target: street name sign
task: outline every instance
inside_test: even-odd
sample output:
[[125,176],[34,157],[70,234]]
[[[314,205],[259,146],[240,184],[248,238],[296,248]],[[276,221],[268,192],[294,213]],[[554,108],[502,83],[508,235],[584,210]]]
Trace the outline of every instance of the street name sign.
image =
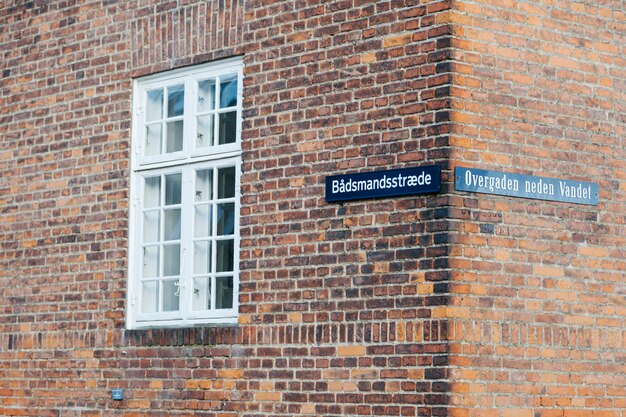
[[326,188],[325,197],[327,202],[338,202],[351,200],[426,194],[439,192],[441,188],[441,170],[439,165],[367,172],[345,174],[326,177]]
[[564,202],[588,205],[598,205],[598,187],[596,183],[588,182],[520,174],[506,172],[485,170],[473,168],[455,167],[455,190],[526,198]]

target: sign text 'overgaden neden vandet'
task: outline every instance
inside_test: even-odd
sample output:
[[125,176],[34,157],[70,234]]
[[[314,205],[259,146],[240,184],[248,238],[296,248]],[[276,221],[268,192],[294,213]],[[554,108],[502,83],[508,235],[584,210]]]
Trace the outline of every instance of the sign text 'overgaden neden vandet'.
[[528,175],[461,167],[455,167],[455,190],[510,196],[573,203],[578,204],[598,205],[598,187],[596,183]]

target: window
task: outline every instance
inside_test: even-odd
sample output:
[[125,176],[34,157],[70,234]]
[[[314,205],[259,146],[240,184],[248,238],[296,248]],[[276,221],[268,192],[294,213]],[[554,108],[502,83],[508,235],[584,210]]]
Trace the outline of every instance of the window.
[[238,311],[239,187],[241,164],[241,147],[242,63],[239,58],[136,79],[133,88],[133,115],[128,304],[128,328],[188,326],[213,323],[220,324],[236,323]]

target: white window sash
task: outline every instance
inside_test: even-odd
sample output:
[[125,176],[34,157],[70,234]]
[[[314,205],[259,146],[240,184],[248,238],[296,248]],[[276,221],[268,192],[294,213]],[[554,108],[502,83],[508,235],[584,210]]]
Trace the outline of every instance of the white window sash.
[[[214,68],[203,70],[195,70],[185,75],[179,74],[163,79],[156,78],[149,82],[135,80],[134,86],[135,96],[138,100],[134,107],[133,140],[134,138],[133,167],[134,171],[143,167],[158,167],[162,164],[187,162],[191,159],[222,153],[241,151],[242,107],[243,75],[242,67],[239,60],[227,60]],[[229,108],[216,108],[212,112],[220,114],[231,111],[236,111],[236,123],[235,142],[231,143],[200,148],[195,147],[195,139],[197,135],[196,117],[197,113],[198,82],[208,79],[220,79],[233,74],[237,74],[237,105]],[[183,118],[184,122],[183,147],[181,151],[148,156],[144,156],[146,115],[145,105],[147,98],[147,92],[151,90],[170,87],[184,83],[185,89],[185,110]],[[219,124],[214,122],[213,130],[214,138],[218,138],[219,130]],[[216,102],[219,102],[220,83],[216,84]]]
[[[131,173],[131,200],[129,226],[129,272],[128,283],[127,328],[132,329],[162,327],[183,327],[208,324],[223,325],[237,324],[239,291],[240,201],[242,103],[243,73],[240,59],[230,59],[215,65],[200,66],[190,71],[175,71],[166,76],[158,75],[134,81],[134,97],[138,101],[133,108]],[[193,310],[194,274],[193,268],[194,220],[194,183],[196,170],[213,169],[225,166],[235,166],[235,196],[231,199],[234,204],[234,233],[232,237],[234,246],[233,272],[215,273],[216,250],[212,250],[211,270],[208,275],[213,283],[216,276],[233,276],[232,309],[215,309],[215,286],[211,286],[211,310]],[[181,171],[182,175],[180,257],[179,310],[166,312],[142,313],[142,279],[143,216],[144,178],[168,174]],[[218,78],[237,73],[237,105],[226,109],[215,108],[212,114],[236,111],[236,133],[235,143],[197,148],[195,140],[196,134],[197,86],[199,80]],[[185,83],[183,149],[178,152],[145,157],[143,151],[145,136],[145,105],[148,91]],[[217,82],[215,102],[219,103],[219,80]],[[154,280],[159,283],[165,280],[161,273]],[[161,124],[165,122],[167,109],[163,109]],[[214,135],[218,135],[218,123],[214,123]],[[213,235],[208,238],[209,243],[220,238]],[[217,215],[212,215],[211,220],[214,228]],[[159,293],[159,306],[164,294]],[[210,203],[211,207],[217,203],[212,199]],[[167,96],[162,104],[167,107]],[[163,241],[159,240],[158,245],[163,246]],[[164,263],[160,259],[159,269]],[[161,184],[161,193],[165,187]],[[215,185],[218,178],[213,178]]]
[[[231,158],[152,170],[146,170],[136,176],[134,187],[142,198],[144,194],[145,178],[158,176],[162,177],[178,172],[182,173],[181,222],[181,252],[179,310],[169,312],[141,313],[142,301],[142,259],[143,213],[144,207],[139,198],[133,206],[136,214],[133,219],[134,249],[132,274],[135,278],[131,297],[134,301],[135,312],[134,329],[143,323],[156,322],[163,324],[170,321],[181,321],[192,325],[194,321],[221,318],[236,318],[238,310],[239,282],[239,256],[240,234],[239,216],[240,212],[240,183],[241,161],[239,157]],[[234,227],[233,234],[223,238],[213,235],[208,237],[208,241],[232,239],[234,247],[233,262],[233,271],[219,273],[214,272],[217,254],[215,250],[211,251],[211,271],[207,273],[210,277],[223,276],[233,276],[233,292],[232,309],[215,309],[215,286],[211,286],[212,310],[192,310],[193,300],[193,275],[194,256],[193,252],[194,238],[194,199],[196,187],[194,185],[196,171],[208,169],[214,170],[234,165],[235,171],[235,190],[234,197],[226,199],[217,199],[216,195],[209,201],[210,206],[230,201],[234,203]],[[217,216],[211,216],[212,225],[211,229],[214,234],[217,226]],[[218,180],[215,175],[212,179],[213,194],[215,194]],[[161,281],[165,278],[160,275],[156,281]],[[159,303],[163,295],[159,294]],[[159,267],[163,264],[160,260]]]

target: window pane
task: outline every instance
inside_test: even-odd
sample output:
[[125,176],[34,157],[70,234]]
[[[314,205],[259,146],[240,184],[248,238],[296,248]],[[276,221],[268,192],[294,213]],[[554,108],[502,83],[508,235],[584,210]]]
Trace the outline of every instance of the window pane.
[[199,82],[198,101],[198,112],[203,112],[213,110],[215,107],[215,79],[205,80],[206,81]]
[[161,153],[162,131],[162,124],[159,122],[155,124],[146,125],[146,130],[145,156],[159,155]]
[[184,88],[183,84],[178,86],[170,87],[168,89],[168,117],[174,117],[183,115],[184,111]]
[[233,271],[234,257],[234,240],[220,240],[216,242],[217,246],[216,272],[220,272]]
[[236,76],[234,77],[229,77],[222,80],[220,84],[220,108],[232,107],[237,105],[237,80]]
[[148,122],[162,119],[163,99],[163,92],[162,88],[157,90],[152,90],[147,93],[146,114],[146,121]]
[[176,276],[180,274],[180,247],[179,243],[174,245],[167,245],[163,247],[164,264],[163,268],[164,276]]
[[219,145],[233,143],[236,141],[236,114],[238,114],[235,111],[219,114]]
[[144,207],[149,208],[158,207],[160,204],[160,189],[161,177],[153,177],[145,179],[144,196]]
[[207,310],[211,308],[211,290],[210,286],[211,280],[206,278],[194,278],[194,283],[192,301],[192,307],[194,311]]
[[151,281],[147,282],[143,282],[141,292],[141,309],[142,313],[154,313],[158,311],[158,281]]
[[211,241],[203,241],[199,242],[194,242],[194,274],[205,274],[211,272]]
[[194,211],[194,237],[207,237],[211,236],[211,205],[197,205]]
[[212,178],[213,170],[209,169],[207,170],[200,170],[196,172],[196,182],[195,201],[208,201],[212,199]]
[[218,174],[218,199],[231,198],[235,196],[235,167],[228,167],[219,169]]
[[170,209],[164,211],[164,240],[167,241],[172,240],[176,240],[180,239],[181,235],[181,209]]
[[173,174],[165,176],[165,205],[173,205],[181,203],[181,192],[182,178],[182,174]]
[[175,311],[179,309],[179,290],[178,281],[163,281],[163,311]]
[[149,246],[143,248],[143,260],[142,277],[147,278],[159,277],[159,246]]
[[166,153],[169,153],[181,151],[183,148],[183,120],[172,122],[167,122],[167,132]]
[[233,307],[233,277],[216,277],[216,309],[228,309]]
[[144,213],[143,232],[143,243],[151,243],[159,241],[160,221],[160,210],[152,210]]
[[235,207],[234,203],[227,203],[225,204],[219,204],[217,208],[217,235],[230,235],[234,233],[234,215]]
[[214,115],[210,114],[205,116],[201,116],[197,118],[197,127],[196,148],[210,147],[213,143],[213,134],[214,130],[213,127]]

